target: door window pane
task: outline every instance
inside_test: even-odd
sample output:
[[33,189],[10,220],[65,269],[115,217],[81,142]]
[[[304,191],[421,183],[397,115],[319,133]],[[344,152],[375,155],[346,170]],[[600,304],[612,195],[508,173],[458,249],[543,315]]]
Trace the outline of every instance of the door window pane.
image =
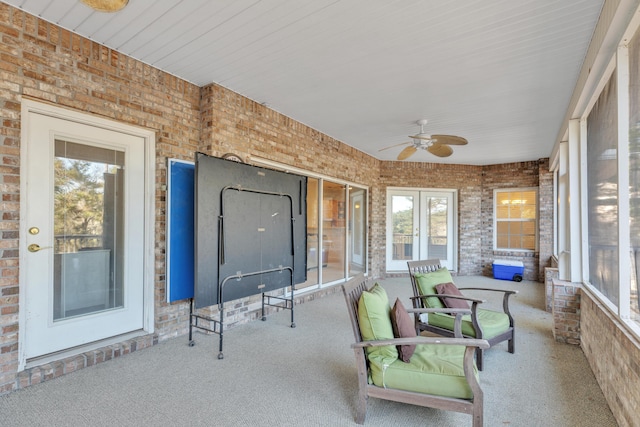
[[448,207],[447,198],[433,197],[429,197],[427,203],[427,215],[428,241],[427,256],[430,260],[436,258],[442,260],[447,260],[448,232]]
[[322,246],[325,252],[322,257],[326,257],[326,266],[323,270],[322,277],[322,282],[326,283],[345,278],[345,258],[346,236],[346,189],[344,185],[323,180],[323,187],[322,214]]
[[397,195],[392,195],[391,201],[393,236],[393,245],[392,260],[413,260],[413,231],[417,226],[414,222],[414,207],[415,201],[413,196]]
[[93,313],[123,306],[123,212],[124,152],[96,147],[60,140],[55,140],[54,174],[54,320]]

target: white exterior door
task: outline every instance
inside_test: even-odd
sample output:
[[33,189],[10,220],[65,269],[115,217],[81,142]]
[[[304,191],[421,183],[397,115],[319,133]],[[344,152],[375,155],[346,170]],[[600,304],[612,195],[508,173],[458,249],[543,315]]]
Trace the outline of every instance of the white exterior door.
[[23,120],[22,178],[21,259],[24,334],[20,333],[22,361],[142,329],[149,324],[145,322],[145,251],[149,243],[145,239],[145,188],[147,180],[145,173],[146,139],[140,136],[30,110]]
[[407,271],[407,261],[429,259],[440,259],[443,265],[452,270],[456,267],[455,253],[456,245],[456,219],[455,190],[419,190],[389,189],[387,196],[387,271]]

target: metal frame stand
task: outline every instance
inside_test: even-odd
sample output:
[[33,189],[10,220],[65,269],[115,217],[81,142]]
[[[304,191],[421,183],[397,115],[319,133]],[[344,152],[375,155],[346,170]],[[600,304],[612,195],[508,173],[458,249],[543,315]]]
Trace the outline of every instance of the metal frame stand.
[[[227,282],[232,279],[241,279],[245,277],[274,272],[281,272],[287,269],[290,273],[291,293],[290,298],[272,296],[262,293],[262,320],[266,322],[265,306],[271,306],[291,310],[291,328],[295,328],[294,315],[294,295],[295,287],[293,277],[293,267],[281,267],[272,269],[249,273],[244,274],[240,273],[226,277],[222,282],[220,288],[220,295],[218,307],[219,311],[219,321],[209,316],[198,314],[194,312],[194,299],[192,298],[190,302],[189,341],[188,345],[191,347],[195,345],[193,338],[193,328],[207,331],[219,335],[219,348],[218,359],[223,359],[224,311],[224,287]],[[198,324],[198,320],[203,320],[213,322],[213,328]],[[278,304],[271,304],[271,298],[281,302]]]

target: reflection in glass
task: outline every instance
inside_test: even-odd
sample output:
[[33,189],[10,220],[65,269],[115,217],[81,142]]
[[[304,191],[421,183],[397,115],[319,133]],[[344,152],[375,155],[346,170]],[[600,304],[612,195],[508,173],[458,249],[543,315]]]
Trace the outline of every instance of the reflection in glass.
[[346,189],[344,185],[331,182],[324,180],[322,184],[323,186],[322,209],[322,246],[326,253],[323,253],[323,259],[326,255],[326,266],[323,270],[322,279],[323,284],[345,278],[345,258],[346,236]]
[[640,279],[640,31],[637,31],[629,44],[629,61],[630,67],[629,74],[630,92],[629,96],[630,104],[629,113],[630,117],[629,126],[629,168],[630,218],[631,270],[630,303],[631,315],[634,320],[640,323],[640,295],[638,291]]
[[54,177],[54,320],[94,313],[123,306],[123,208],[124,152],[96,147],[60,140],[55,140]]
[[618,217],[617,184],[618,180],[617,159],[617,90],[616,73],[613,73],[611,78],[602,91],[587,119],[587,176],[589,248],[589,281],[617,306],[619,302],[618,269],[619,259],[618,236]]
[[318,179],[309,177],[307,183],[307,274],[307,279],[305,283],[296,285],[296,289],[301,289],[309,286],[318,284],[318,278],[319,266],[325,264],[326,250],[323,250],[322,261],[319,252],[318,227],[319,216],[318,205]]
[[527,190],[523,191],[501,191],[496,193],[496,248],[501,249],[535,250],[536,246],[536,232],[537,192],[534,190]]
[[366,228],[367,209],[366,202],[366,190],[357,188],[351,188],[349,194],[350,199],[348,240],[349,248],[349,275],[352,276],[366,271],[367,251]]
[[436,258],[442,261],[447,261],[448,233],[448,209],[447,198],[429,197],[427,200],[427,208],[428,246],[427,251],[429,260]]
[[413,260],[413,229],[418,226],[414,224],[414,196],[395,195],[391,197],[391,205],[393,233],[393,243],[392,260]]

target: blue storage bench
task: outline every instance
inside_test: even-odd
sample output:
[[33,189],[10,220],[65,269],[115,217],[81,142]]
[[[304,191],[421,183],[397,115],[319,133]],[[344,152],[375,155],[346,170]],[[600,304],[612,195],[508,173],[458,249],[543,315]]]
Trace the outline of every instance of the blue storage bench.
[[523,262],[519,261],[509,260],[494,260],[493,265],[493,274],[495,279],[506,280],[512,280],[518,282],[522,281],[523,277],[524,270],[524,266]]

